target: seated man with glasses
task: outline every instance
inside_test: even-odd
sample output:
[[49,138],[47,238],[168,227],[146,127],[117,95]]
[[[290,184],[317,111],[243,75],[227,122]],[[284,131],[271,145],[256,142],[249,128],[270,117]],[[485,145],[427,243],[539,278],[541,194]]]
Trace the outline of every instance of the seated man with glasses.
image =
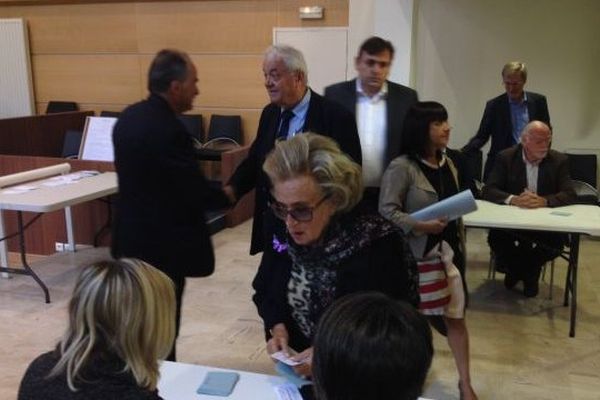
[[273,262],[262,263],[253,284],[255,292],[253,299],[264,322],[267,335],[267,350],[270,354],[280,351],[286,352],[302,363],[294,368],[297,375],[311,377],[312,342],[316,326],[323,312],[338,298],[349,293],[368,290],[382,292],[393,298],[404,300],[416,306],[418,302],[416,264],[400,230],[378,214],[367,211],[360,203],[363,191],[360,166],[343,153],[332,139],[307,132],[277,143],[274,150],[268,155],[263,167],[272,184],[272,200],[270,205],[274,215],[285,222],[286,231],[276,234],[272,244],[275,251],[281,253],[286,252],[292,260],[292,265]]

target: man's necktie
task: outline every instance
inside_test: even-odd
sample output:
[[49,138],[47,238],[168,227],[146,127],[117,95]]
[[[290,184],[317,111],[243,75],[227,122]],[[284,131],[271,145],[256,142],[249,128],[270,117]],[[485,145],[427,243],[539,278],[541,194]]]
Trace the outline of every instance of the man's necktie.
[[287,109],[281,113],[280,121],[281,120],[280,128],[277,135],[277,139],[284,140],[288,139],[287,138],[289,129],[290,121],[294,115],[294,114],[291,110]]

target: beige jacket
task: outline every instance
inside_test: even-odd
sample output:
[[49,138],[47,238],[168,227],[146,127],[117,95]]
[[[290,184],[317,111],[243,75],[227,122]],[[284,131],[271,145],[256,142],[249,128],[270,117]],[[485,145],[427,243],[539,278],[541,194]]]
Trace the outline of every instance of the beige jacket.
[[[410,214],[437,202],[438,195],[416,163],[405,155],[396,158],[389,164],[382,178],[379,201],[379,212],[386,218],[403,229],[409,240],[409,244],[414,256],[418,259],[423,257],[427,239],[427,234],[414,231],[413,227],[417,221],[412,218]],[[458,175],[456,167],[450,158],[446,158],[458,188]],[[464,238],[462,221],[458,221],[458,226],[462,249],[464,254]]]

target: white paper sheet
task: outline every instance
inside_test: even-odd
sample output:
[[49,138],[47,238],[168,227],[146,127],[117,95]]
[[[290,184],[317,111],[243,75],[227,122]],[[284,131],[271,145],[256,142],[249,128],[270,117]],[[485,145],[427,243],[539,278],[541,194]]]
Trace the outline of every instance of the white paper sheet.
[[416,212],[410,216],[419,221],[426,221],[434,219],[446,217],[450,221],[454,220],[464,215],[477,210],[477,205],[471,191],[469,190],[465,190],[460,193],[431,205]]
[[85,160],[114,161],[114,154],[112,140],[112,131],[117,119],[112,117],[87,117],[80,159]]
[[278,385],[274,387],[278,400],[302,400],[302,397],[298,389],[295,385],[291,384],[285,384],[281,385]]

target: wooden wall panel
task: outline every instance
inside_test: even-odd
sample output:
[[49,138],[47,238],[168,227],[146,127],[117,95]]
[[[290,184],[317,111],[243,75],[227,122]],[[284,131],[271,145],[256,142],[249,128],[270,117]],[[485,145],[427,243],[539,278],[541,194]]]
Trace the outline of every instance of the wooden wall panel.
[[12,118],[0,119],[0,154],[54,157],[60,156],[63,148],[65,132],[70,129],[82,131],[87,117],[92,113],[91,112],[70,112]]
[[166,47],[178,48],[188,52],[198,67],[200,93],[193,106],[207,116],[213,113],[242,115],[246,142],[250,143],[254,137],[261,109],[269,101],[263,86],[261,67],[263,52],[272,40],[272,31],[275,26],[348,26],[348,0],[319,0],[319,4],[325,8],[325,19],[315,21],[303,21],[298,18],[298,8],[307,3],[299,0],[227,0],[104,2],[83,1],[78,4],[53,5],[48,0],[42,5],[25,5],[36,1],[11,3],[20,5],[7,6],[0,1],[0,17],[20,17],[28,21],[32,45],[32,58],[37,111],[43,112],[49,100],[75,100],[82,110],[105,110],[118,111],[146,96],[146,78],[149,62],[157,50]]
[[176,47],[191,53],[227,53],[244,54],[249,53],[260,54],[272,41],[272,28],[276,23],[276,1],[210,1],[143,3],[137,5],[137,10],[139,49],[141,53],[154,53],[165,47]]
[[[349,26],[349,0],[323,0],[308,2],[293,0],[278,0],[278,12],[276,25],[280,27],[315,27],[338,26]],[[324,7],[324,18],[321,20],[301,20],[299,17],[299,6],[311,6],[318,5]]]
[[7,17],[25,17],[29,26],[31,50],[33,54],[122,53],[137,53],[135,9],[134,3],[66,5],[55,6],[23,7],[11,7]]
[[[239,108],[261,108],[269,101],[263,84],[262,69],[262,55],[191,55],[192,60],[196,66],[199,80],[198,85],[200,93],[194,101],[194,106],[198,107]],[[152,60],[153,55],[141,56],[140,71],[147,71]]]
[[140,74],[140,63],[137,55],[35,55],[32,60],[36,102],[46,102],[52,100],[68,100],[80,103],[123,103],[128,104],[139,100],[142,96],[142,78]]

